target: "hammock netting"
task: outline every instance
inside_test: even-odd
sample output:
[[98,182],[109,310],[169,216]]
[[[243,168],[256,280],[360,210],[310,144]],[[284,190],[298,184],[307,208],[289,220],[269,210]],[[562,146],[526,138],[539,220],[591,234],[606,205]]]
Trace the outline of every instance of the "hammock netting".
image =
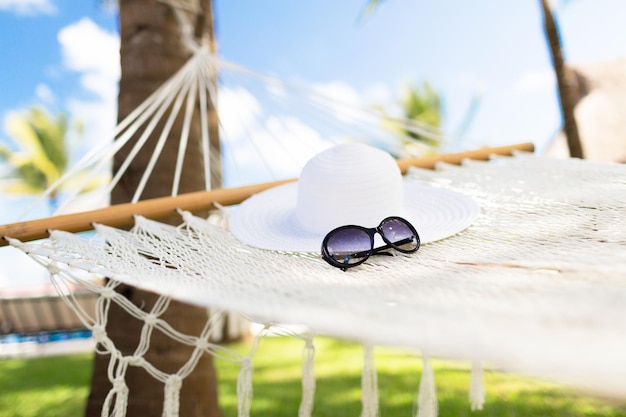
[[[205,218],[180,210],[180,226],[172,226],[137,216],[131,231],[95,224],[95,233],[88,236],[53,230],[49,239],[27,244],[9,236],[9,243],[49,269],[54,286],[95,338],[102,353],[110,354],[108,377],[112,385],[101,415],[123,417],[130,393],[124,378],[129,367],[140,367],[165,386],[163,415],[178,416],[180,388],[202,355],[207,354],[242,365],[237,384],[239,417],[251,415],[253,358],[260,339],[273,329],[303,340],[302,395],[298,416],[312,416],[315,392],[314,349],[317,334],[363,343],[362,417],[377,417],[379,404],[373,345],[404,347],[422,355],[424,366],[418,392],[416,416],[431,417],[437,414],[436,390],[429,356],[472,361],[470,396],[472,409],[483,407],[482,365],[554,380],[607,396],[626,397],[626,203],[626,170],[623,165],[548,159],[526,154],[483,162],[468,161],[462,166],[440,165],[436,171],[411,169],[406,180],[465,193],[477,202],[482,213],[469,228],[452,237],[424,245],[416,254],[372,257],[365,264],[345,272],[329,266],[316,254],[290,253],[258,249],[239,242],[228,229],[228,206]],[[126,156],[102,194],[106,199],[144,146],[154,148],[131,200],[139,201],[169,139],[175,141],[178,150],[171,186],[164,194],[178,195],[192,123],[202,127],[198,150],[205,160],[202,175],[209,190],[217,156],[211,152],[208,111],[211,106],[218,109],[222,170],[228,186],[297,176],[307,159],[336,142],[361,141],[381,147],[398,157],[432,152],[409,137],[416,134],[445,143],[438,130],[410,120],[402,120],[325,95],[317,88],[281,81],[219,59],[194,42],[183,12],[172,3],[192,56],[187,64],[118,124],[113,136],[91,151],[42,196],[42,201],[77,173],[88,169],[94,177],[110,170],[112,158],[124,147]],[[194,348],[187,362],[174,372],[161,370],[144,358],[155,330]],[[144,323],[134,353],[125,355],[107,334],[108,312],[115,304]],[[207,320],[201,334],[183,334],[161,317],[173,299],[207,308]],[[247,355],[239,355],[218,343],[228,314],[229,331],[237,332],[245,320],[263,325]],[[114,289],[124,283],[159,294],[157,302],[148,310],[134,304]],[[71,289],[78,287],[98,295],[94,311],[82,307]],[[62,195],[72,202],[80,192],[80,186]],[[299,325],[299,333],[284,325]]]
[[[211,341],[222,328],[219,312],[234,312],[269,329],[287,324],[303,325],[308,330],[295,336],[304,339],[303,394],[300,416],[311,415],[315,385],[313,368],[314,336],[322,335],[358,341],[364,344],[363,415],[376,415],[378,404],[375,369],[370,357],[373,345],[398,346],[422,353],[425,363],[418,402],[418,415],[427,416],[437,412],[434,382],[427,357],[438,357],[471,361],[474,365],[471,392],[473,408],[481,408],[484,397],[478,364],[553,380],[611,397],[626,397],[626,231],[625,166],[576,160],[556,160],[522,153],[514,157],[497,157],[488,162],[467,161],[463,166],[441,165],[435,170],[411,169],[406,180],[461,192],[476,199],[482,214],[467,230],[446,239],[424,245],[416,254],[373,257],[361,266],[345,272],[329,266],[316,254],[288,253],[258,249],[239,242],[227,228],[229,206],[206,219],[181,210],[181,225],[171,226],[137,216],[130,232],[98,224],[94,236],[82,236],[55,230],[48,241],[26,244],[14,239],[9,242],[49,269],[54,281],[101,346],[111,355],[110,377],[113,387],[102,415],[123,415],[128,392],[123,375],[129,366],[141,366],[165,385],[165,414],[177,415],[177,392],[199,355],[206,353],[242,363],[238,387],[240,416],[250,415],[254,346],[249,356],[238,356]],[[186,365],[173,374],[166,374],[142,358],[154,328],[196,349]],[[106,335],[107,311],[113,302],[145,322],[139,347],[133,355],[124,356]],[[205,330],[199,335],[180,334],[159,317],[171,298],[211,309]],[[143,311],[113,290],[120,282],[161,294],[160,302],[150,311]],[[96,312],[84,311],[62,287],[68,283],[84,287],[99,294]],[[94,284],[93,277],[111,278],[105,286]]]
[[[59,193],[62,203],[57,210],[57,214],[74,211],[83,190],[93,179],[110,173],[113,158],[124,150],[124,158],[106,187],[92,194],[91,200],[101,206],[107,206],[109,196],[144,147],[152,147],[151,157],[146,163],[132,195],[132,203],[141,200],[168,143],[175,142],[176,162],[171,183],[163,194],[178,196],[187,153],[192,145],[190,134],[193,125],[200,125],[200,137],[192,152],[200,152],[204,164],[196,174],[204,178],[205,190],[211,189],[211,177],[219,164],[224,177],[223,188],[296,177],[305,163],[314,155],[331,145],[348,141],[365,142],[386,150],[396,157],[413,157],[433,154],[433,148],[411,138],[411,134],[444,142],[439,129],[415,121],[394,117],[364,105],[349,94],[335,94],[332,86],[314,86],[289,82],[253,71],[215,56],[204,49],[198,49],[185,65],[119,123],[110,137],[106,136],[20,215],[17,220],[27,217],[54,192]],[[209,130],[209,109],[212,105],[216,108],[219,128],[219,138],[211,138]],[[219,155],[212,148],[211,142],[220,139]],[[68,181],[81,173],[80,181]]]

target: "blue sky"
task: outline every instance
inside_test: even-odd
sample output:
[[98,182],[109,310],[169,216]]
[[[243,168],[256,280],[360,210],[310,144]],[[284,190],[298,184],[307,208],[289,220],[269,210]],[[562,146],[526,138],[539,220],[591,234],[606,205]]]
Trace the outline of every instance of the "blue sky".
[[[362,93],[378,85],[388,89],[388,94],[398,96],[403,83],[428,80],[442,93],[446,104],[446,126],[449,133],[454,132],[474,94],[482,94],[481,105],[466,140],[476,144],[529,141],[542,145],[561,126],[555,93],[555,85],[541,24],[538,2],[533,0],[509,2],[494,0],[455,1],[449,0],[427,1],[391,0],[383,2],[379,9],[364,22],[357,19],[364,2],[360,0],[340,2],[272,2],[270,13],[265,2],[254,2],[242,7],[218,8],[218,26],[221,31],[220,49],[225,57],[261,71],[274,73],[283,78],[293,77],[316,82],[342,81]],[[582,63],[626,56],[626,30],[622,20],[626,15],[626,3],[619,0],[576,0],[558,10],[568,62]]]
[[[445,131],[453,137],[472,98],[480,94],[480,106],[468,130],[450,144],[450,149],[531,141],[541,150],[561,124],[550,61],[542,30],[538,0],[506,0],[438,1],[386,0],[368,19],[359,18],[366,0],[270,1],[215,0],[220,55],[228,60],[291,81],[329,86],[367,105],[393,103],[399,96],[403,85],[428,80],[440,92],[445,104]],[[0,0],[0,58],[0,142],[10,142],[3,123],[7,116],[39,103],[53,111],[63,110],[86,124],[85,147],[89,147],[114,126],[116,115],[115,105],[119,72],[117,15],[97,0],[81,1],[59,0]],[[626,2],[622,0],[570,0],[565,7],[557,7],[567,61],[576,64],[615,59],[626,56]],[[0,223],[9,223],[27,202],[0,195]],[[6,256],[0,253],[0,285],[21,270],[7,265]]]
[[[476,0],[469,2],[446,0],[431,1],[387,0],[368,19],[359,19],[366,0],[249,2],[215,0],[220,53],[227,59],[284,79],[313,83],[344,83],[365,101],[390,101],[398,97],[404,84],[429,80],[442,95],[445,105],[445,126],[448,134],[453,135],[474,95],[481,94],[480,105],[469,131],[452,146],[464,147],[530,141],[541,147],[560,126],[554,81],[542,30],[538,2],[534,0],[507,2],[495,0]],[[117,16],[96,0],[77,2],[54,0],[0,0],[1,51],[5,64],[0,67],[0,117],[35,103],[43,103],[51,109],[69,110],[89,126],[109,125],[115,121],[116,70],[115,42],[111,39],[117,36]],[[621,0],[570,0],[567,6],[558,9],[567,60],[573,64],[626,57],[626,4]],[[0,130],[0,140],[6,140],[6,134]]]

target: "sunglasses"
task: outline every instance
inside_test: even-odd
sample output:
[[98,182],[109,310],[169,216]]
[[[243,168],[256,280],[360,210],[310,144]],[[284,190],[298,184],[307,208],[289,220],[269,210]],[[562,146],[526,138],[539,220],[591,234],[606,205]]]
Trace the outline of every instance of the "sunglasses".
[[[417,251],[420,246],[420,238],[415,228],[406,220],[400,217],[393,216],[384,219],[377,227],[369,229],[361,226],[349,225],[338,227],[327,234],[322,242],[322,258],[331,265],[344,270],[358,265],[366,261],[371,255],[378,254],[391,255],[383,250],[392,248],[403,253],[411,253]],[[374,239],[377,232],[386,244],[374,249]]]

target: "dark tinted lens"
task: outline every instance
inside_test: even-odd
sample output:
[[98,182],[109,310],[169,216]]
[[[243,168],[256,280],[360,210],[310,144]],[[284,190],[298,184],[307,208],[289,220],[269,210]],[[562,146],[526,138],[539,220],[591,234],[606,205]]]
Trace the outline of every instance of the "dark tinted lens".
[[411,252],[417,250],[419,247],[419,238],[417,234],[407,222],[399,218],[391,218],[385,220],[381,223],[380,230],[384,237],[398,250],[406,252]]
[[326,249],[329,257],[338,264],[347,266],[361,262],[367,258],[371,253],[372,246],[369,234],[365,230],[357,228],[346,228],[340,229],[330,234],[326,242]]

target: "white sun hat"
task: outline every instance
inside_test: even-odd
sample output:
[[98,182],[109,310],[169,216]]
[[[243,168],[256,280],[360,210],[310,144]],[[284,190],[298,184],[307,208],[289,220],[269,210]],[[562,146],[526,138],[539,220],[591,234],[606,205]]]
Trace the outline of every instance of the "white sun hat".
[[259,248],[275,250],[301,252],[319,252],[325,235],[334,228],[345,225],[357,225],[365,227],[376,227],[387,216],[400,216],[409,221],[417,230],[422,244],[449,237],[467,228],[478,215],[480,211],[476,203],[469,196],[450,190],[423,185],[414,180],[404,180],[396,162],[388,153],[367,145],[356,143],[348,143],[334,146],[318,154],[306,163],[297,182],[275,187],[252,196],[246,200],[230,214],[228,222],[230,230],[240,241]]

